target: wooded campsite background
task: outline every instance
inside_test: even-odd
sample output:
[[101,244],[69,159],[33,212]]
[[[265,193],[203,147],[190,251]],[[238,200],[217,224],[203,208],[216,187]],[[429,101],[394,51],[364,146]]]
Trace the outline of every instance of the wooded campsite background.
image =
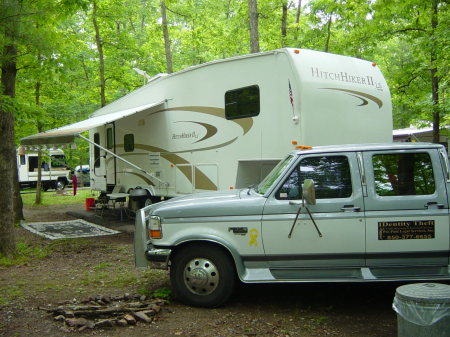
[[[16,0],[0,0],[0,62],[1,66],[0,117],[0,184],[5,193],[0,198],[0,208],[6,214],[12,213],[12,206],[4,196],[11,196],[15,170],[12,166],[18,141],[22,137],[84,119],[92,112],[143,85],[146,80],[132,68],[142,69],[150,76],[160,73],[177,71],[189,66],[222,58],[284,47],[297,47],[324,51],[366,59],[377,63],[387,80],[392,94],[395,129],[412,125],[423,126],[428,122],[434,125],[436,139],[439,127],[450,124],[448,92],[450,60],[450,13],[448,0],[294,0]],[[87,144],[80,143],[77,150],[66,151],[71,166],[88,161]],[[0,243],[5,242],[5,226],[10,226],[11,217],[0,219]],[[9,250],[0,244],[0,254]]]

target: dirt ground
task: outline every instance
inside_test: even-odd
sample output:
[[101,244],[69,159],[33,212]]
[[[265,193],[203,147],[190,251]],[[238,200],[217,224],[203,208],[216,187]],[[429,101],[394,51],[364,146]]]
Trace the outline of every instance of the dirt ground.
[[[187,336],[191,337],[200,336],[294,336],[385,337],[396,336],[397,317],[391,307],[397,283],[358,284],[354,283],[266,285],[239,285],[231,299],[224,307],[215,309],[192,308],[169,299],[152,323],[140,323],[127,327],[117,327],[79,331],[70,329],[40,308],[68,301],[80,300],[87,297],[106,296],[119,296],[125,294],[149,295],[166,292],[170,286],[167,271],[137,271],[134,267],[132,248],[133,234],[126,233],[89,239],[49,240],[41,238],[21,228],[17,228],[18,241],[38,257],[21,264],[7,267],[0,265],[0,336]],[[65,213],[69,210],[82,209],[84,205],[62,205],[47,207],[25,207],[26,222],[74,219]],[[111,222],[112,227],[118,223]]]

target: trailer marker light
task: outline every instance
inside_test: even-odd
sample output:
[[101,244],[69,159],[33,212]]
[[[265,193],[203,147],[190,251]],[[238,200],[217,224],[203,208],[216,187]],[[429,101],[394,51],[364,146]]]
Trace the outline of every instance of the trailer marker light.
[[308,150],[313,148],[310,146],[305,146],[299,145],[295,147],[297,148],[295,149],[302,150]]
[[235,188],[232,186],[230,186],[229,189],[232,190]]
[[294,51],[295,54],[299,54],[300,50],[296,49]]
[[378,65],[376,63],[372,63],[372,66],[375,67]]
[[291,143],[293,144],[291,145],[296,145],[299,143],[295,140],[294,139]]

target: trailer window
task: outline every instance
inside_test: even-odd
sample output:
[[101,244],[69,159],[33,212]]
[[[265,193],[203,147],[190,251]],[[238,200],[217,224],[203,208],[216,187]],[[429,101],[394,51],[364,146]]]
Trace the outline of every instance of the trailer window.
[[124,148],[125,152],[130,152],[134,151],[134,134],[128,134],[124,136]]
[[[96,146],[94,146],[94,167],[100,167],[100,148]],[[100,145],[100,135],[99,133],[95,133],[94,136],[94,143]]]
[[372,160],[373,162],[375,186],[376,193],[380,196],[395,196],[418,195],[429,195],[435,193],[435,182],[431,159],[428,153],[399,153],[397,154],[384,154],[374,155]]
[[111,128],[107,128],[107,133],[106,144],[106,148],[108,149],[112,149],[113,147],[113,129]]
[[246,87],[232,90],[225,92],[225,115],[227,120],[242,118],[257,116],[260,111],[260,98],[259,87],[256,85]]
[[25,155],[20,155],[20,165],[25,165],[26,163],[26,159]]

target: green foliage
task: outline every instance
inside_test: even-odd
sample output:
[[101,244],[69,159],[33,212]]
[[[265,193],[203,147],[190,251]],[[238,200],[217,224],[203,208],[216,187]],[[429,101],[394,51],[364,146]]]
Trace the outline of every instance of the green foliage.
[[[260,46],[263,52],[285,46],[315,49],[372,60],[379,65],[387,79],[392,94],[395,127],[403,127],[432,120],[433,112],[439,111],[442,125],[448,125],[450,105],[448,97],[450,37],[448,26],[450,19],[449,5],[446,1],[396,0],[317,0],[303,1],[298,24],[296,23],[299,0],[258,0]],[[13,6],[14,0],[1,0],[5,15],[0,16],[0,23],[9,22],[7,18],[12,15],[17,18],[20,34],[15,40],[19,49],[17,85],[15,103],[16,142],[24,136],[84,119],[100,106],[99,54],[93,24],[93,0],[61,1],[43,0],[20,2],[21,6]],[[144,79],[133,68],[145,70],[150,76],[167,71],[161,22],[160,1],[147,0],[96,0],[96,16],[104,53],[107,104],[142,86]],[[249,52],[248,9],[246,0],[217,1],[213,0],[165,0],[174,71],[193,65]],[[79,143],[76,150],[67,150],[70,166],[87,163],[88,145]],[[435,105],[431,98],[431,68],[437,69],[439,102]],[[281,37],[282,3],[287,5],[287,37]],[[8,42],[4,34],[5,25],[0,24],[0,47]],[[433,2],[437,3],[437,26],[432,28]],[[2,98],[0,104],[13,105]]]
[[152,296],[155,298],[167,300],[171,298],[172,292],[170,288],[163,287],[158,289],[157,289],[153,292]]
[[[42,205],[35,205],[35,193],[30,193],[22,194],[23,205],[31,205],[37,207],[48,206],[52,205],[65,204],[76,204],[85,203],[85,199],[92,197],[92,191],[88,190],[77,190],[77,194],[78,195],[74,196],[72,190],[66,188],[63,195],[58,194],[54,191],[42,192],[41,199],[42,197]],[[29,190],[27,191],[31,192],[34,190]]]

